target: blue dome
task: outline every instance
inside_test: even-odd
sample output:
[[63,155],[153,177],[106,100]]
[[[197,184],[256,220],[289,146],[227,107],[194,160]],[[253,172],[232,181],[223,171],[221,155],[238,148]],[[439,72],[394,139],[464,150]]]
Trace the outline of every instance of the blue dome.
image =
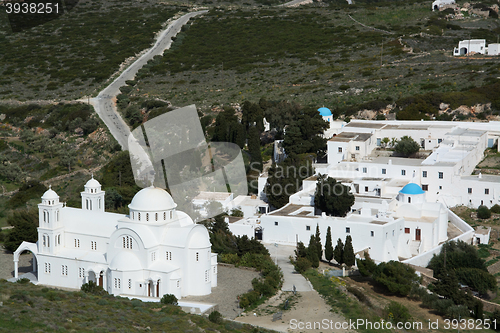
[[421,194],[425,193],[419,185],[414,183],[409,183],[403,187],[402,190],[399,191],[400,193],[413,195],[416,194]]
[[327,108],[326,107],[322,107],[318,109],[319,112],[321,116],[330,116],[332,115],[331,111]]

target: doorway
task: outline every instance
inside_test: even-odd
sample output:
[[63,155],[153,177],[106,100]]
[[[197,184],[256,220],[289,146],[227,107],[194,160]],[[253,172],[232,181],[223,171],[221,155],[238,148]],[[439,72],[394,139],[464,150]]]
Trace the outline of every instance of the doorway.
[[421,239],[421,229],[416,229],[415,232],[416,232],[415,237],[417,241],[420,241]]
[[262,228],[256,228],[255,231],[255,239],[258,240],[262,240],[263,235],[262,230]]

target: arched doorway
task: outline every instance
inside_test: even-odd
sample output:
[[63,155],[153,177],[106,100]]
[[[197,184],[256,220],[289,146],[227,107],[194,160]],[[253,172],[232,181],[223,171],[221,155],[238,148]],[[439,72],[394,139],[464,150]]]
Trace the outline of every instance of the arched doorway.
[[104,273],[102,270],[99,274],[99,282],[98,284],[100,287],[104,287],[103,281],[104,279]]
[[[37,250],[37,246],[33,243],[23,242],[14,253],[14,277],[15,279],[19,278],[19,272],[24,273],[23,275],[31,280],[38,281],[38,268],[37,270],[38,261],[36,256]],[[29,260],[30,264],[24,265],[27,261],[25,256],[21,257],[24,252],[29,252],[32,254],[32,258]],[[20,260],[22,267],[19,266]]]
[[96,275],[94,271],[89,271],[88,276],[88,282],[92,281],[93,283],[97,284]]
[[255,230],[255,239],[258,240],[262,240],[263,235],[262,228],[263,227],[257,227]]
[[463,47],[461,48],[460,49],[460,55],[466,55],[468,52],[467,48]]
[[156,286],[156,297],[161,297],[159,296],[160,294],[160,281],[158,278]]

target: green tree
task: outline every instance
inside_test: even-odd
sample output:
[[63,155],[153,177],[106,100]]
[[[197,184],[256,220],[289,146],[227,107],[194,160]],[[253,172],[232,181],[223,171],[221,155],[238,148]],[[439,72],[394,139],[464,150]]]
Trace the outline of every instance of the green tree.
[[115,210],[122,206],[123,204],[123,198],[119,192],[115,187],[111,187],[113,188],[106,188],[105,195],[105,203],[106,209],[111,210]]
[[397,302],[393,301],[391,301],[384,309],[384,313],[387,320],[391,321],[393,323],[400,323],[398,322],[404,323],[408,322],[411,318],[411,316],[408,309],[403,305]]
[[71,172],[71,168],[74,164],[76,162],[76,158],[72,150],[69,150],[65,149],[60,152],[60,157],[59,163],[60,165],[68,168],[68,172]]
[[241,111],[242,109],[242,123],[245,127],[245,128],[248,133],[250,126],[255,126],[258,130],[259,133],[263,132],[264,128],[263,123],[263,111],[259,104],[257,104],[247,101],[242,104]]
[[381,144],[382,143],[384,148],[388,146],[387,145],[390,141],[391,140],[387,137],[385,137],[381,140]]
[[343,262],[349,267],[353,266],[355,263],[355,256],[352,244],[352,239],[350,235],[347,235],[342,258]]
[[295,252],[295,259],[297,260],[300,258],[306,258],[307,256],[307,249],[304,244],[304,243],[299,241],[294,252]]
[[328,124],[320,115],[315,108],[306,108],[295,114],[294,121],[288,124],[284,137],[283,146],[287,155],[310,153],[313,153],[317,155],[324,155],[326,151],[326,139],[321,136],[328,127]]
[[487,219],[491,217],[491,212],[488,208],[487,206],[482,205],[480,206],[479,206],[477,210],[477,214],[478,218],[485,219]]
[[319,267],[319,261],[317,241],[315,235],[311,235],[309,243],[307,250],[307,258],[311,263],[312,267],[316,268]]
[[225,214],[219,214],[214,217],[214,221],[212,224],[210,229],[212,233],[222,232],[228,234],[226,233],[231,233],[228,227],[228,223],[225,220]]
[[281,208],[289,202],[289,196],[297,192],[302,185],[302,181],[315,173],[309,156],[305,155],[299,156],[289,156],[282,162],[271,166],[268,171],[268,179],[264,191],[265,192],[270,205],[275,208]]
[[323,255],[322,245],[321,242],[321,238],[320,234],[319,225],[317,224],[315,236],[315,240],[316,244],[318,257],[321,262]]
[[396,145],[395,148],[395,152],[402,155],[403,156],[407,157],[418,152],[420,149],[420,145],[411,138],[411,137],[407,136],[403,136]]
[[234,108],[230,107],[224,107],[224,111],[219,113],[216,118],[213,135],[211,141],[218,142],[229,142],[237,144],[241,148],[243,148],[245,143],[246,137],[245,127],[238,121],[238,117],[236,116]]
[[332,178],[321,174],[318,177],[314,201],[315,207],[329,215],[344,217],[350,210],[354,203],[355,199],[349,188]]
[[250,126],[248,133],[248,148],[251,160],[251,170],[257,170],[261,172],[263,169],[263,162],[260,147],[260,135],[258,129],[254,126]]
[[334,256],[334,253],[332,241],[331,229],[329,225],[327,229],[325,248],[325,259],[330,263]]
[[23,241],[29,242],[36,243],[38,239],[38,234],[37,230],[38,224],[38,211],[34,209],[27,210],[15,211],[11,216],[7,218],[7,223],[14,227],[7,235],[5,238],[4,247],[8,250],[14,252],[19,246]]
[[362,276],[372,276],[372,275],[375,271],[377,269],[377,265],[366,251],[364,253],[364,259],[359,259],[357,260],[357,264],[359,271]]
[[344,245],[341,239],[339,237],[337,243],[337,244],[334,250],[333,256],[337,263],[340,265],[343,263],[343,257]]
[[390,292],[402,296],[407,296],[413,287],[417,285],[419,281],[419,277],[416,274],[414,269],[407,265],[397,261],[381,262],[372,276],[376,282],[382,285]]

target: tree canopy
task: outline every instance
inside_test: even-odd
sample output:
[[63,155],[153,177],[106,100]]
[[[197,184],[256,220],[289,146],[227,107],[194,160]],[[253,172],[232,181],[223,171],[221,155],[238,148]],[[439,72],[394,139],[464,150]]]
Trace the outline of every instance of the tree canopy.
[[421,146],[410,137],[408,136],[403,136],[397,143],[395,147],[395,152],[402,155],[403,156],[407,157],[418,152]]
[[311,153],[318,155],[323,155],[326,151],[326,138],[322,137],[323,132],[328,128],[328,124],[314,108],[306,108],[295,114],[294,120],[286,127],[286,131],[284,136],[283,147],[287,155]]
[[36,243],[38,239],[38,234],[37,230],[38,224],[38,212],[35,208],[30,210],[23,210],[14,212],[7,220],[8,223],[14,227],[7,235],[4,244],[5,248],[10,251],[14,252],[19,246],[23,241],[31,242]]
[[338,182],[333,178],[320,174],[317,180],[317,184],[314,201],[315,207],[328,215],[339,216],[343,217],[349,212],[355,200],[354,195],[350,192],[350,188]]

